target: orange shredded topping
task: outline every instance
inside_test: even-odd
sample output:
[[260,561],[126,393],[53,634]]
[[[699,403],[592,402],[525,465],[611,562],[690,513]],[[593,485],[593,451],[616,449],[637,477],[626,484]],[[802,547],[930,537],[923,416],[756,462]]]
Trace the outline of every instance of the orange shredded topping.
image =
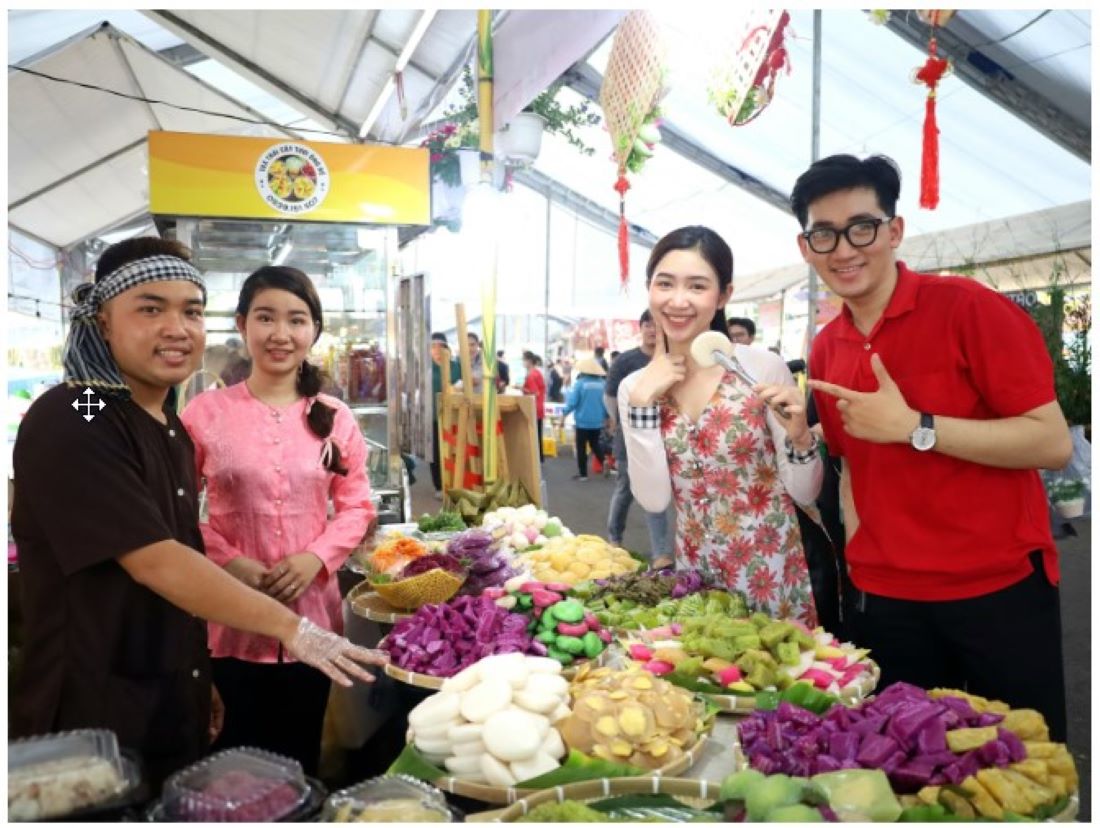
[[417,540],[404,536],[394,536],[379,544],[369,558],[371,566],[378,572],[388,574],[396,574],[408,563],[417,558],[429,553],[428,548]]

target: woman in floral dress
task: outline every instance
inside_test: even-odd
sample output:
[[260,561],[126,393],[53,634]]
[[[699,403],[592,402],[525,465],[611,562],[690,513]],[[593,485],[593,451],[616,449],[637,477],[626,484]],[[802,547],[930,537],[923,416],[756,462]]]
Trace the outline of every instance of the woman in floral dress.
[[[708,228],[693,226],[673,231],[657,243],[646,266],[649,307],[661,332],[652,361],[622,381],[618,396],[634,495],[646,511],[663,512],[672,498],[677,516],[675,559],[679,568],[698,569],[731,590],[744,592],[751,606],[777,618],[795,618],[813,627],[816,614],[794,503],[812,504],[822,483],[823,468],[815,437],[806,423],[805,401],[782,358],[766,350],[734,344],[737,359],[760,384],[750,388],[719,365],[701,369],[690,357],[690,346],[697,335],[709,329],[727,333],[724,308],[732,292],[733,253],[721,237]],[[783,403],[790,418],[778,417],[773,409]]]

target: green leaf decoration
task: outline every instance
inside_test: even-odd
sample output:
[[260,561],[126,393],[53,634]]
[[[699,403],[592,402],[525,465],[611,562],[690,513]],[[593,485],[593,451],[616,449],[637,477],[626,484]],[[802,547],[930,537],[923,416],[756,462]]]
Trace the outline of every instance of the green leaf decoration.
[[616,820],[625,820],[639,822],[689,822],[702,820],[713,821],[713,813],[696,809],[667,794],[639,794],[616,797],[589,804],[593,810],[606,814]]
[[399,756],[388,770],[388,774],[402,774],[430,782],[447,775],[446,772],[427,761],[412,744],[407,744]]
[[519,787],[541,789],[595,779],[637,776],[644,774],[645,770],[633,766],[610,762],[596,757],[590,757],[574,749],[570,751],[565,763],[559,768],[546,774],[522,782]]

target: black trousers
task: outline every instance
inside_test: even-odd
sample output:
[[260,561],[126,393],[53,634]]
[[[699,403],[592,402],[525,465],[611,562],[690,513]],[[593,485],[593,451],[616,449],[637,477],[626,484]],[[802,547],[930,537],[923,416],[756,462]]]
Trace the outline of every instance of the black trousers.
[[599,427],[595,429],[575,428],[576,455],[580,477],[588,477],[588,454],[587,450],[589,446],[602,465],[605,455],[599,443],[600,431]]
[[257,663],[231,658],[216,658],[212,660],[214,682],[225,704],[225,722],[221,734],[212,747],[214,751],[243,746],[256,747],[298,760],[307,775],[317,776],[324,717],[331,683],[329,678],[319,671],[300,663],[281,664]]
[[1066,741],[1066,709],[1059,590],[1046,579],[1039,551],[1029,556],[1034,570],[1027,578],[1002,590],[975,598],[937,602],[906,601],[858,592],[852,618],[855,643],[872,651],[870,656],[882,667],[881,688],[900,680],[928,689],[938,687],[962,689],[987,698],[1002,700],[1012,707],[1037,709],[1045,718],[1053,741]]
[[440,444],[438,423],[433,417],[433,425],[432,429],[433,439],[433,453],[430,468],[434,489],[438,492],[442,490],[441,464]]

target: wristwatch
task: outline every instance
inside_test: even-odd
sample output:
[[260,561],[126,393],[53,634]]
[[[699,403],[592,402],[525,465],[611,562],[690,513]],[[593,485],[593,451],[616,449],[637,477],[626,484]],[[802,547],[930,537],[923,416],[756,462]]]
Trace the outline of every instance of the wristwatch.
[[920,422],[918,427],[914,429],[910,436],[910,443],[913,448],[918,451],[929,451],[935,446],[936,440],[936,435],[934,427],[934,418],[931,414],[922,412],[920,415]]

